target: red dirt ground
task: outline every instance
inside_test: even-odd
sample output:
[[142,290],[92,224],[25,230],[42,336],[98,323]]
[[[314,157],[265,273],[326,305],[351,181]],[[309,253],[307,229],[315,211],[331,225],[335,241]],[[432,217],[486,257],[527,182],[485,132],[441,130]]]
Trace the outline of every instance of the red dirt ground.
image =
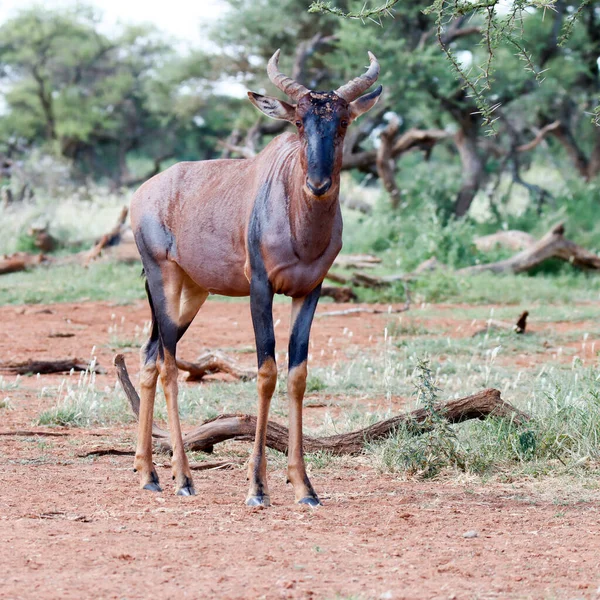
[[[244,467],[194,473],[198,497],[180,498],[173,495],[166,467],[157,469],[166,489],[160,496],[141,491],[131,470],[132,456],[79,457],[83,451],[101,444],[132,448],[135,436],[133,424],[110,428],[57,430],[54,437],[0,435],[0,598],[266,598],[455,599],[474,598],[598,598],[600,582],[600,491],[554,483],[519,482],[505,485],[440,480],[426,483],[380,474],[360,457],[337,462],[313,472],[313,482],[325,505],[315,511],[296,506],[282,470],[271,466],[270,477],[274,506],[267,510],[247,509],[243,504],[246,487]],[[109,326],[118,324],[118,337],[131,339],[149,316],[142,302],[128,307],[104,303],[0,308],[0,355],[3,361],[74,356],[86,358],[96,345],[96,356],[109,373],[98,378],[98,386],[114,384]],[[312,340],[313,363],[344,360],[383,343],[383,331],[392,318],[387,315],[357,315],[317,319]],[[234,351],[253,346],[247,304],[209,302],[180,346],[181,356],[191,360],[206,347]],[[23,379],[20,388],[0,392],[10,398],[10,409],[2,409],[0,434],[19,429],[37,429],[32,424],[41,411],[52,406],[55,399],[39,394],[42,386],[56,386],[62,375]],[[424,319],[420,324],[453,336],[458,325],[440,309],[440,320]],[[285,348],[289,306],[275,305],[279,348]],[[482,324],[461,323],[460,335],[472,335]],[[137,350],[127,356],[132,373],[137,372]],[[241,362],[252,365],[252,353],[237,353]],[[75,333],[74,337],[48,337],[57,333]],[[478,537],[464,537],[465,532],[475,530]],[[319,312],[339,308],[323,304]]]

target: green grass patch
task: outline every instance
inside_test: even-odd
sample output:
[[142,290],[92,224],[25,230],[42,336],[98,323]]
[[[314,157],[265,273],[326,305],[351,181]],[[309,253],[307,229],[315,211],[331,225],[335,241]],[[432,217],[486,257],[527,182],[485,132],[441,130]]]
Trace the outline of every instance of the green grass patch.
[[143,281],[140,276],[141,266],[112,262],[99,261],[90,265],[87,269],[79,265],[68,265],[52,267],[40,267],[28,272],[22,272],[4,275],[0,279],[0,304],[32,304],[81,301],[90,300],[128,303],[145,297]]

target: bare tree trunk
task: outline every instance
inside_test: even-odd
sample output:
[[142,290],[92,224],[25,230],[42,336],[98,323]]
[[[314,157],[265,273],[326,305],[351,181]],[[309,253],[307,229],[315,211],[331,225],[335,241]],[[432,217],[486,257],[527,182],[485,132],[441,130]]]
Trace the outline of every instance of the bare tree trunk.
[[378,174],[386,190],[390,196],[390,201],[392,209],[397,209],[400,202],[400,193],[395,180],[395,161],[392,156],[394,138],[396,137],[400,124],[399,120],[395,115],[390,121],[386,128],[380,133],[380,146],[377,152],[376,165]]
[[561,126],[554,131],[554,134],[561,144],[577,170],[584,179],[588,180],[588,160],[584,153],[578,145],[569,128],[561,121]]
[[459,153],[463,169],[461,188],[458,195],[455,208],[455,212],[456,216],[461,217],[467,213],[472,203],[474,198],[480,187],[483,180],[483,173],[485,162],[481,157],[477,148],[477,135],[472,131],[472,127],[467,128],[463,126],[454,136],[454,140]]
[[600,127],[595,127],[595,134],[596,140],[588,163],[587,176],[588,181],[593,179],[600,174]]

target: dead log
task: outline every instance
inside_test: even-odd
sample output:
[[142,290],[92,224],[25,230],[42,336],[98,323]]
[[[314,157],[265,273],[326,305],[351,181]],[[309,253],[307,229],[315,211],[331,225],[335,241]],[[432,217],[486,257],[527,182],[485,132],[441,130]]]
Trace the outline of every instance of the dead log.
[[188,372],[187,381],[200,381],[207,375],[220,372],[228,374],[239,380],[248,381],[256,378],[256,370],[243,368],[238,363],[219,351],[215,351],[200,356],[195,363],[177,359],[177,367],[181,370]]
[[460,269],[457,273],[470,275],[486,271],[496,273],[512,272],[516,274],[529,270],[537,266],[549,258],[558,258],[569,262],[575,266],[585,269],[596,270],[600,269],[600,256],[564,238],[564,223],[559,223],[532,246],[505,260],[487,264],[477,265]]
[[31,373],[36,374],[48,374],[73,371],[83,371],[90,370],[99,374],[103,374],[107,371],[94,362],[93,367],[90,362],[75,358],[73,359],[49,360],[36,360],[32,359],[20,362],[0,362],[0,373],[17,374],[23,375]]
[[43,254],[34,255],[23,252],[19,252],[9,255],[5,255],[0,258],[0,275],[5,274],[22,271],[34,266],[38,266],[47,259]]
[[126,206],[122,208],[122,209],[116,224],[109,232],[105,234],[99,239],[91,250],[85,255],[84,266],[88,266],[90,262],[99,257],[103,249],[109,246],[119,243],[126,221],[128,213],[128,207]]
[[352,196],[342,195],[344,196],[340,196],[340,204],[343,206],[352,210],[355,210],[368,215],[372,213],[373,209],[372,205],[359,198]]
[[533,246],[536,242],[535,238],[530,234],[526,232],[518,230],[508,230],[506,231],[501,231],[488,235],[475,238],[474,242],[477,249],[482,252],[486,252],[494,249],[497,247],[506,248],[515,251],[520,251]]
[[376,289],[389,285],[389,282],[384,281],[383,277],[373,276],[365,273],[359,272],[354,272],[351,281],[353,285],[361,287]]
[[335,303],[346,303],[355,301],[358,299],[355,292],[351,288],[346,286],[342,287],[328,286],[323,286],[320,293],[321,297],[329,297],[333,299]]
[[326,274],[325,279],[341,284],[345,284],[349,283],[350,279],[350,278],[347,277],[330,271]]
[[356,269],[373,268],[382,262],[381,258],[376,256],[367,254],[363,255],[338,255],[334,261],[334,265],[343,268],[351,268]]
[[[416,434],[426,431],[429,413],[426,409],[420,408],[406,414],[399,415],[354,432],[321,438],[304,436],[304,448],[306,452],[326,451],[336,455],[357,454],[363,450],[365,444],[387,437],[403,425],[409,425]],[[491,416],[510,418],[519,423],[526,422],[530,417],[503,400],[498,389],[485,389],[473,395],[435,406],[435,410],[442,414],[451,423],[458,423],[471,419],[481,419]],[[250,441],[254,439],[256,424],[256,417],[249,415],[235,415],[227,414],[205,422],[184,436],[184,445],[191,450],[212,452],[214,445],[227,440]],[[118,355],[114,358],[118,376],[135,415],[139,417],[139,398],[129,378],[123,355]],[[267,446],[287,454],[288,428],[269,420],[267,430]],[[162,448],[170,448],[169,433],[153,425],[153,435],[160,440]]]

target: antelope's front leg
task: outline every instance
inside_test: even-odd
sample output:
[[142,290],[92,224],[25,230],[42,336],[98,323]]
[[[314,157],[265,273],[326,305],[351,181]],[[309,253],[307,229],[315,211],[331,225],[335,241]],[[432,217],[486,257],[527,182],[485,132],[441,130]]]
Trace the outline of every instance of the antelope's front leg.
[[314,507],[321,504],[306,473],[303,451],[302,430],[302,418],[303,400],[306,386],[308,346],[312,321],[320,294],[321,284],[304,298],[293,299],[292,306],[291,333],[289,344],[289,363],[288,386],[289,418],[288,471],[288,481],[293,484],[296,502]]
[[249,463],[248,474],[250,485],[246,502],[247,506],[262,506],[266,507],[270,505],[270,498],[267,484],[266,437],[269,410],[271,399],[275,389],[277,380],[277,368],[275,358],[275,339],[272,314],[273,292],[272,288],[266,277],[253,277],[251,283],[251,311],[256,343],[258,366],[257,386],[258,390],[258,400],[257,423],[253,452]]

